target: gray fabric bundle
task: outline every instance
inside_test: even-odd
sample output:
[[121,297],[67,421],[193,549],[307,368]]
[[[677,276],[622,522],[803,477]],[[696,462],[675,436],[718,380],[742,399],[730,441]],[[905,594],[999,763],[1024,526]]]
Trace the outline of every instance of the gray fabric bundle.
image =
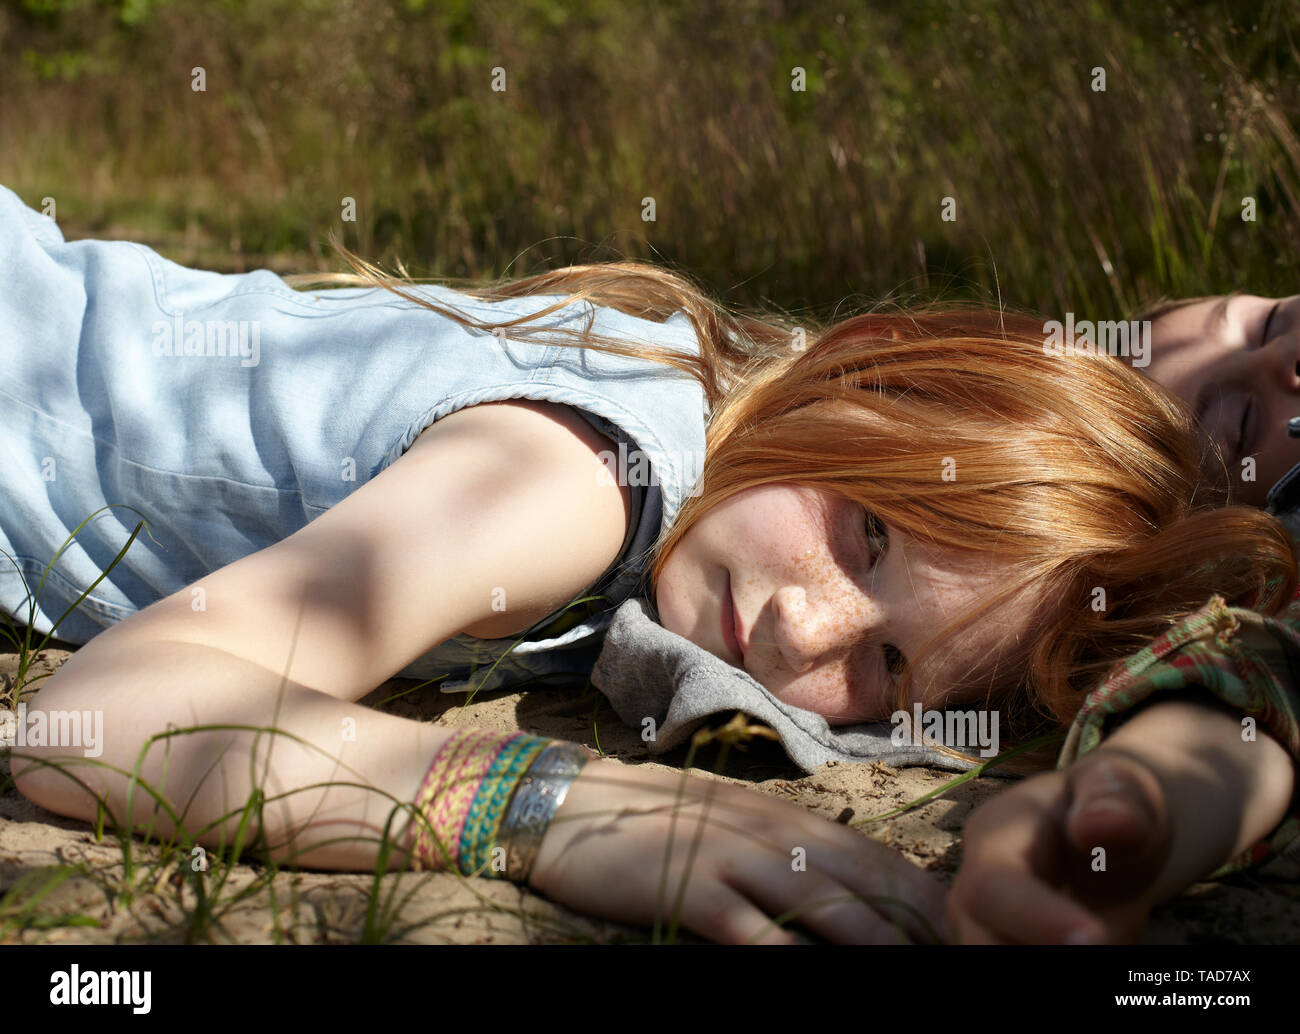
[[[832,727],[819,715],[782,702],[744,671],[729,664],[685,638],[667,630],[653,618],[653,605],[645,597],[632,597],[617,607],[591,675],[593,684],[608,698],[619,717],[630,726],[643,728],[646,717],[655,720],[655,736],[647,743],[651,754],[663,753],[681,744],[711,716],[722,715],[719,725],[738,710],[774,728],[788,756],[807,773],[831,761],[878,761],[894,766],[930,765],[956,771],[967,771],[976,764],[950,756],[924,744],[894,744],[891,739],[895,726],[888,722]],[[989,775],[1012,775],[995,766]],[[979,750],[964,746],[964,753],[979,754]]]

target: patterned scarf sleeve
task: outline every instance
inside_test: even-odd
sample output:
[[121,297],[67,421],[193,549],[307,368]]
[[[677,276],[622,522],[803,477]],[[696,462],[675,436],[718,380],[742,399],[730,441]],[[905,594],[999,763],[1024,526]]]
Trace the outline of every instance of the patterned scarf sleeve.
[[[1245,609],[1228,606],[1223,597],[1215,595],[1203,608],[1112,669],[1101,685],[1089,694],[1074,720],[1057,763],[1059,770],[1098,747],[1107,733],[1107,723],[1112,717],[1134,710],[1155,694],[1206,692],[1257,722],[1257,734],[1267,729],[1300,765],[1300,596],[1273,619]],[[1270,873],[1287,874],[1300,868],[1300,792],[1294,793],[1288,814],[1270,835],[1246,849],[1205,878],[1212,879],[1268,863]]]

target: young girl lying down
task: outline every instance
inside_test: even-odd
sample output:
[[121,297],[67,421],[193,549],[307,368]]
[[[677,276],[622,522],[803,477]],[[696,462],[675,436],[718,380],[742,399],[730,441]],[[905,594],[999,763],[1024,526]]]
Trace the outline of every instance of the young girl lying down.
[[[320,869],[373,870],[392,841],[395,863],[513,879],[578,909],[637,923],[656,919],[665,864],[672,889],[690,861],[681,922],[716,941],[792,942],[799,932],[772,919],[794,911],[801,928],[837,942],[939,937],[1042,941],[1131,937],[1150,907],[1254,844],[1280,822],[1290,793],[1289,755],[1266,731],[1246,749],[1225,732],[1236,721],[1193,701],[1152,704],[1072,768],[1028,778],[973,816],[966,841],[1002,852],[949,893],[933,878],[862,835],[746,789],[619,765],[557,740],[408,721],[355,704],[383,680],[524,639],[521,670],[557,670],[550,660],[599,637],[600,613],[565,615],[567,602],[598,593],[609,607],[639,591],[653,599],[664,625],[753,675],[782,699],[848,724],[914,703],[997,707],[1011,725],[1041,714],[1064,727],[1105,671],[1217,592],[1274,614],[1295,592],[1295,556],[1280,525],[1255,509],[1214,509],[1221,497],[1199,483],[1195,439],[1180,407],[1117,361],[1045,356],[1038,322],[977,313],[851,318],[824,329],[729,314],[671,272],[631,263],[565,269],[475,292],[389,284],[306,292],[265,271],[231,277],[182,268],[131,242],[64,241],[57,228],[0,187],[0,322],[6,371],[0,545],[35,579],[79,522],[108,504],[58,559],[31,612],[21,578],[0,580],[0,605],[82,647],[28,701],[29,709],[103,711],[103,753],[92,765],[57,744],[13,752],[17,788],[46,809],[91,821],[101,801],[112,822],[154,821],[213,845],[230,841],[246,801],[261,788],[256,834],[269,856]],[[1163,779],[1172,847],[1155,858],[1130,858],[1104,807],[1106,757]],[[1058,823],[1070,796],[1093,805],[1065,826],[1067,860],[1087,871],[1096,844],[1113,847],[1110,873],[1078,894],[1122,899],[1121,914],[1075,901],[1051,872],[1033,886],[1001,856],[1023,851],[1033,823]],[[1220,796],[1243,805],[1232,834],[1201,838],[1194,820]],[[1037,812],[1004,835],[992,806],[1022,787]],[[633,446],[650,459],[656,478],[609,477],[608,456]],[[1224,785],[1204,786],[1200,765],[1210,756]]]

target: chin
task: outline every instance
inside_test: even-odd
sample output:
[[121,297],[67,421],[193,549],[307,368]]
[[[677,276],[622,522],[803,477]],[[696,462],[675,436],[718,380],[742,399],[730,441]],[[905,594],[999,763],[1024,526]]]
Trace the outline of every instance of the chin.
[[840,706],[831,706],[822,701],[807,698],[798,692],[789,694],[777,693],[772,694],[786,704],[823,717],[831,727],[857,724],[871,720],[870,716],[861,713],[845,703]]

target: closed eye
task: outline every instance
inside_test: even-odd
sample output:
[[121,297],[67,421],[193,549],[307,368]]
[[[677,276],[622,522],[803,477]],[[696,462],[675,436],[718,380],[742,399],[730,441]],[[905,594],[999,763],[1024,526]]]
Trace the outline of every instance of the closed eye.
[[1274,318],[1280,306],[1281,302],[1280,299],[1270,310],[1262,328],[1260,342],[1260,347],[1266,345],[1269,339],[1269,329]]

